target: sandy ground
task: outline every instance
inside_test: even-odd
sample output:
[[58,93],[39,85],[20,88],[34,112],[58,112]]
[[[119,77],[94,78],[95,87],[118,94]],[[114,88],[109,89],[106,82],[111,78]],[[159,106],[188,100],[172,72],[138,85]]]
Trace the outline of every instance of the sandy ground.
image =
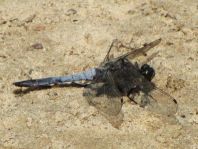
[[[56,0],[0,0],[0,120],[0,148],[18,148],[24,149],[33,148],[51,148],[55,149],[70,148],[178,148],[185,148],[198,149],[198,144],[198,61],[198,4],[197,0],[149,0],[145,1],[131,0],[111,0],[107,1],[79,0],[72,1]],[[179,107],[176,117],[179,123],[173,124],[167,123],[161,116],[149,112],[125,100],[123,107],[124,119],[119,129],[114,128],[94,107],[89,106],[82,95],[84,89],[80,88],[57,88],[35,91],[22,95],[13,93],[17,88],[12,85],[13,81],[50,76],[65,75],[71,73],[81,71],[87,68],[97,66],[102,61],[111,42],[116,38],[125,43],[132,41],[131,46],[138,47],[155,39],[162,38],[161,44],[152,50],[154,52],[159,51],[158,55],[149,62],[156,70],[156,75],[154,82],[161,88],[165,90],[178,100]],[[39,46],[33,47],[31,46],[37,43],[41,43],[44,47]]]

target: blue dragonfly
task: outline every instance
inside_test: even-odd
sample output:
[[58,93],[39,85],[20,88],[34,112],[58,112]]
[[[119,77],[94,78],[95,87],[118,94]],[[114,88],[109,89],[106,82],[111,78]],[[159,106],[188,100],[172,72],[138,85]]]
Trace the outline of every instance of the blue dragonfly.
[[119,127],[122,122],[123,118],[122,105],[124,96],[128,97],[130,100],[144,108],[148,109],[150,111],[170,117],[174,115],[177,111],[178,106],[176,100],[170,95],[164,91],[158,88],[152,81],[152,80],[155,75],[155,71],[150,65],[146,64],[142,64],[141,67],[137,63],[133,63],[129,60],[141,55],[145,55],[147,51],[156,46],[161,42],[161,38],[154,41],[144,45],[140,48],[132,48],[121,43],[118,48],[123,48],[130,49],[130,51],[122,55],[115,58],[111,58],[110,54],[113,48],[118,41],[119,40],[114,40],[111,45],[103,61],[99,66],[95,68],[91,68],[85,71],[77,73],[71,75],[55,77],[51,77],[14,82],[13,84],[18,87],[37,88],[42,88],[56,86],[68,86],[77,85],[85,88],[83,95],[87,100],[90,105],[95,106],[99,110],[101,114],[105,116],[114,127]]

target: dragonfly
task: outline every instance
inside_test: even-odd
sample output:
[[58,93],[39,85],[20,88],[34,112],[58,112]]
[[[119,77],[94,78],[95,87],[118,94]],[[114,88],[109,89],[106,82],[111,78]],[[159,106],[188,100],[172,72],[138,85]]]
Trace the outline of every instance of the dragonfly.
[[34,88],[42,88],[55,86],[59,86],[78,85],[85,88],[83,94],[83,95],[90,105],[94,106],[114,127],[119,127],[123,120],[123,114],[122,109],[123,101],[123,97],[128,97],[132,101],[137,104],[141,107],[153,112],[170,117],[175,115],[178,107],[177,100],[163,90],[157,87],[152,81],[155,75],[155,70],[149,64],[145,63],[140,66],[137,62],[132,62],[129,60],[141,55],[145,55],[148,51],[156,46],[161,42],[161,38],[145,44],[140,48],[132,48],[123,44],[120,44],[119,47],[130,49],[130,51],[120,56],[113,58],[110,56],[113,48],[118,41],[116,39],[112,42],[104,59],[99,65],[98,67],[88,69],[84,71],[77,73],[69,75],[56,77],[50,77],[38,79],[34,79],[14,82],[13,84],[18,87]]

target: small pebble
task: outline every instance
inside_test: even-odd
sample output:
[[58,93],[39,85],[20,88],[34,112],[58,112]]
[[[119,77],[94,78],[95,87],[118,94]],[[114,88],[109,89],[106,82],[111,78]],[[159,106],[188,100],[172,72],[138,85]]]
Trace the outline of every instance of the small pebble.
[[68,11],[67,9],[66,15],[69,16],[76,14],[78,12],[74,9],[69,9]]
[[24,20],[25,23],[29,23],[33,21],[33,20],[36,16],[36,14],[34,14],[30,16]]
[[35,49],[43,49],[43,45],[40,43],[36,43],[31,46],[31,47]]
[[181,116],[182,118],[186,118],[186,117],[183,113]]
[[35,31],[41,31],[45,30],[46,26],[45,28],[45,25],[39,24],[35,25],[31,28]]

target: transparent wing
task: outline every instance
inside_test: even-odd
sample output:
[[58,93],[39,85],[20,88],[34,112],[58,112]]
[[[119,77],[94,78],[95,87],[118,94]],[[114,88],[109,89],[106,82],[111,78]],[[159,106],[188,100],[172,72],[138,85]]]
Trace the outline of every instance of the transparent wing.
[[147,52],[152,48],[156,46],[161,42],[161,39],[162,38],[158,39],[154,41],[147,44],[147,43],[142,46],[144,47],[136,49],[131,49],[133,50],[117,58],[118,59],[122,59],[128,57],[130,59],[134,58],[140,55],[145,55],[146,53]]
[[138,98],[137,96],[135,100],[139,102],[136,102],[140,104],[140,106],[144,107],[150,111],[155,113],[164,115],[168,117],[171,117],[175,115],[177,111],[178,107],[178,105],[176,99],[175,99],[167,93],[162,90],[158,88],[155,89],[151,91],[147,94],[143,94],[143,92]]
[[84,95],[90,105],[94,106],[112,125],[112,126],[116,127],[116,128],[120,126],[123,120],[123,114],[121,111],[122,105],[122,101],[121,96],[119,93],[119,92],[116,87],[109,84],[101,83],[94,83],[96,84],[91,84],[87,86],[86,90],[84,91]]
[[128,57],[130,59],[132,59],[138,56],[143,55],[152,48],[156,46],[161,42],[161,38],[159,39],[158,39],[154,41],[147,44],[147,43],[143,45],[143,47],[135,49],[136,48],[132,48],[129,46],[127,46],[121,43],[120,44],[118,48],[123,48],[130,49],[131,51],[123,55],[113,59],[110,59],[110,51],[111,53],[113,46],[114,48],[114,44],[118,42],[118,40],[113,40],[113,42],[111,44],[106,56],[105,57],[102,63],[101,62],[101,66],[102,64],[107,62],[111,60],[116,61],[120,59],[122,59]]
[[177,101],[171,96],[167,93],[159,89],[154,89],[156,90],[152,90],[147,97],[147,99],[148,97],[150,102],[148,108],[148,109],[157,113],[163,114],[167,116],[172,116],[176,114],[178,107]]

